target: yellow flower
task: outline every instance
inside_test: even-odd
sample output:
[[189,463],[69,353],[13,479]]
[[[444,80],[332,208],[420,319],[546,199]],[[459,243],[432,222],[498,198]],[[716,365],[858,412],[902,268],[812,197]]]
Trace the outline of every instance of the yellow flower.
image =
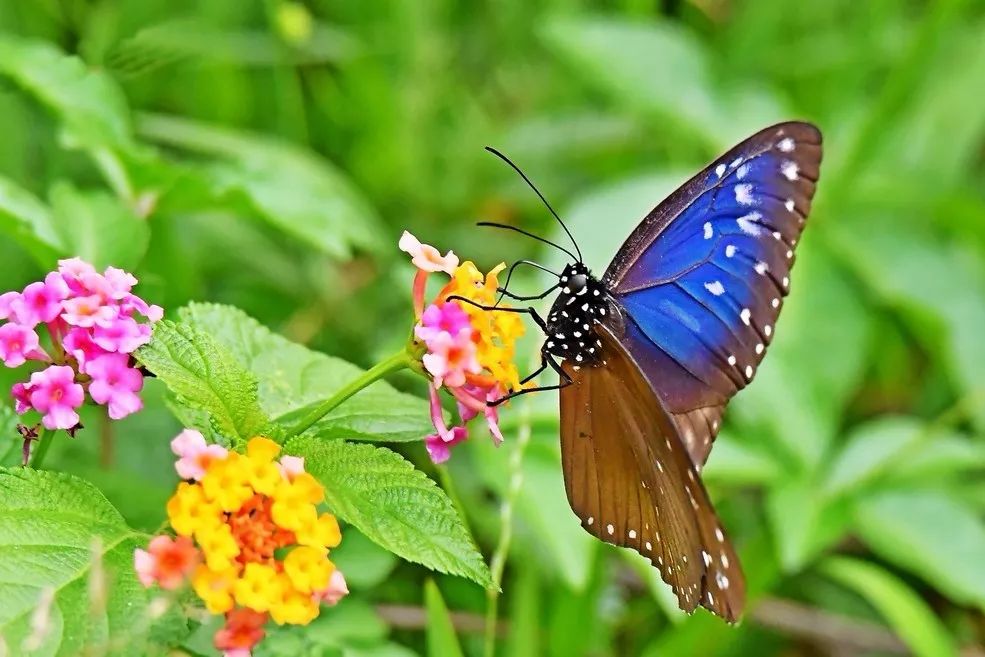
[[190,536],[201,528],[216,526],[221,523],[220,510],[217,504],[209,502],[205,497],[202,487],[197,484],[182,482],[175,493],[167,503],[167,511],[170,524],[180,536]]
[[315,522],[308,523],[294,530],[298,544],[306,546],[332,548],[336,547],[341,542],[341,533],[336,517],[328,513],[322,513]]
[[294,531],[316,521],[317,515],[314,505],[322,500],[324,493],[322,487],[314,477],[308,473],[299,473],[291,481],[281,480],[273,494],[274,502],[271,509],[271,514],[275,523],[282,528]]
[[260,436],[251,438],[247,445],[247,456],[252,460],[267,463],[271,463],[279,453],[281,448],[277,443],[265,437]]
[[289,578],[295,589],[304,593],[310,593],[323,590],[327,587],[332,573],[335,567],[328,558],[326,550],[302,546],[294,548],[283,561],[284,571]]
[[250,563],[245,566],[241,578],[234,584],[234,592],[236,603],[259,612],[266,612],[284,596],[284,581],[272,566],[256,563]]
[[283,480],[281,473],[276,465],[268,461],[258,461],[250,457],[243,462],[243,467],[247,470],[247,474],[250,485],[256,492],[265,495],[272,495],[278,486]]
[[208,567],[215,571],[225,571],[234,565],[233,559],[239,554],[240,550],[229,526],[224,524],[213,526],[205,527],[198,530],[195,535],[195,539],[205,556]]
[[192,578],[192,585],[196,593],[204,602],[209,612],[215,614],[224,613],[232,609],[234,602],[232,590],[238,573],[234,567],[223,571],[213,571],[203,564],[198,566]]
[[249,483],[250,469],[246,467],[245,458],[237,453],[231,451],[226,459],[215,461],[209,465],[207,472],[200,482],[207,499],[217,502],[222,510],[228,512],[235,511],[255,493]]
[[[289,586],[285,586],[283,597],[270,607],[271,618],[280,625],[287,624],[306,625],[318,616],[319,606],[311,594],[298,591]],[[286,579],[287,575],[281,574],[280,576]]]

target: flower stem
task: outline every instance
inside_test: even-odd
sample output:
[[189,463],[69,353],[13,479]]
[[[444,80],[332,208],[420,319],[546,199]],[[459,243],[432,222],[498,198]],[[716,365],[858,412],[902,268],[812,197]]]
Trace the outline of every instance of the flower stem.
[[37,444],[32,453],[29,465],[35,469],[41,469],[43,462],[50,447],[55,431],[44,428],[42,428],[40,435],[37,440]]
[[493,586],[487,589],[487,608],[485,626],[484,657],[495,657],[495,644],[498,616],[498,603],[505,566],[511,544],[513,516],[516,502],[523,485],[523,472],[522,468],[523,458],[531,437],[531,411],[529,402],[525,400],[521,404],[517,439],[509,460],[509,479],[507,493],[503,501],[500,513],[502,526],[500,536],[490,563]]
[[288,436],[297,436],[304,432],[353,395],[385,376],[401,369],[412,367],[413,363],[410,354],[405,350],[401,350],[371,368],[345,385],[337,391],[332,396],[320,403],[313,409],[288,429]]

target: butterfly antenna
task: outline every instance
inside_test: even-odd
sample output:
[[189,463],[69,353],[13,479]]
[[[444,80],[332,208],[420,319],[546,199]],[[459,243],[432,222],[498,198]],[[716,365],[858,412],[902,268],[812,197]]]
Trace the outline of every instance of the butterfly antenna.
[[[494,148],[486,145],[485,150],[495,155],[501,159],[514,169],[522,178],[526,183],[538,196],[543,203],[561,226],[571,241],[578,255],[577,261],[582,262],[582,256],[578,245],[569,229],[564,223],[558,214],[549,203],[544,196],[518,166],[502,153]],[[571,255],[570,251],[567,252]]]
[[493,222],[477,222],[476,226],[481,226],[494,227],[514,231],[546,244],[554,247],[565,253],[575,260],[581,261],[581,258],[577,256],[569,250],[551,241],[515,226]]

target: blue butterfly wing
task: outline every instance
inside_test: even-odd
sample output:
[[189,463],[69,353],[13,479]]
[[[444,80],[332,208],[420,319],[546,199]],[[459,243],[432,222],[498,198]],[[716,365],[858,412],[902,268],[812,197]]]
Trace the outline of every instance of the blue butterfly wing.
[[691,179],[646,216],[619,251],[602,279],[623,312],[624,330],[622,340],[669,411],[697,469],[704,465],[728,400],[751,381],[773,337],[775,324],[790,286],[790,272],[818,178],[822,151],[820,131],[810,123],[790,122],[770,127],[743,141]]

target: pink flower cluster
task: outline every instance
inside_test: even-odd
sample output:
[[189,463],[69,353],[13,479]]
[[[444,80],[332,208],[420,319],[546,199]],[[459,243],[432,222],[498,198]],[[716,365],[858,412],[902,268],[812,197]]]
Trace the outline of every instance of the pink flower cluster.
[[[74,430],[80,422],[77,410],[85,400],[86,392],[95,403],[107,406],[110,418],[119,419],[143,408],[139,394],[143,384],[142,374],[131,366],[131,353],[151,339],[151,324],[138,322],[140,315],[153,323],[162,317],[161,307],[149,305],[130,291],[138,280],[128,272],[110,266],[101,274],[89,264],[77,258],[59,261],[59,267],[42,281],[31,283],[21,292],[10,292],[0,295],[0,320],[7,320],[0,328],[0,358],[7,367],[16,368],[31,360],[47,364],[46,368],[32,373],[28,381],[15,384],[12,389],[16,410],[20,415],[32,410],[40,412],[45,428]],[[41,326],[47,334],[47,342],[42,346]]]
[[[459,267],[459,258],[451,250],[444,256],[433,246],[423,244],[406,230],[399,241],[399,248],[411,255],[413,264],[418,268],[413,287],[413,302],[418,321],[414,331],[415,338],[427,349],[420,361],[432,379],[429,389],[431,418],[436,432],[425,437],[426,448],[433,463],[442,463],[450,459],[450,449],[468,438],[467,422],[480,414],[484,415],[493,438],[498,446],[503,440],[499,427],[496,408],[488,406],[486,402],[498,399],[504,394],[501,382],[486,373],[480,355],[483,338],[473,319],[458,301],[446,299],[453,294],[471,295],[478,274],[471,262]],[[426,282],[429,274],[443,271],[453,278],[433,302],[425,307]],[[449,427],[445,421],[438,391],[443,387],[455,397],[461,424]],[[469,280],[465,286],[456,285],[456,281]]]

